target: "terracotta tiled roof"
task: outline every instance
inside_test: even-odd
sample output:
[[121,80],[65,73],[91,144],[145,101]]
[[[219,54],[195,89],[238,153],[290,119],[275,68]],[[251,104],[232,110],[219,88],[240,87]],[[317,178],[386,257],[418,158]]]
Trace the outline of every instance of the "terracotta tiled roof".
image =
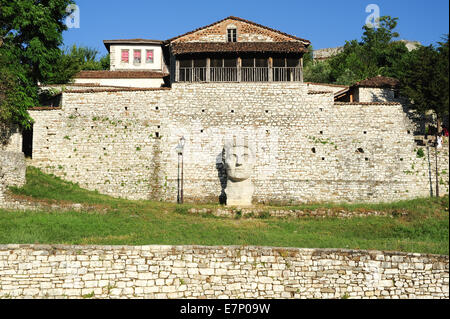
[[80,71],[74,78],[92,78],[96,79],[109,78],[162,78],[167,76],[170,74],[160,72],[152,71],[113,71],[102,70],[98,71]]
[[67,90],[63,92],[66,93],[93,93],[112,92],[129,92],[150,91],[163,91],[170,90],[172,89],[167,87],[153,88],[140,88],[125,87],[121,88],[115,88],[95,89],[89,89],[71,90]]
[[308,91],[309,96],[310,95],[323,94],[333,94],[333,92],[331,91]]
[[292,53],[299,53],[307,51],[306,47],[300,42],[190,42],[186,43],[172,43],[172,53],[176,55],[180,54],[218,52],[269,52]]
[[347,87],[335,93],[335,98],[339,98],[345,94],[347,94],[349,91],[350,90],[349,87]]
[[28,110],[33,111],[39,111],[56,110],[60,110],[63,108],[59,107],[42,106],[38,107],[34,107],[28,108]]
[[230,16],[226,18],[208,25],[204,26],[183,34],[167,40],[166,42],[171,42],[179,38],[196,32],[210,27],[220,23],[228,19],[239,21],[250,24],[277,33],[291,38],[294,40],[298,40],[303,42],[307,47],[311,42],[308,40],[304,39],[285,33],[278,30],[267,27],[254,22],[237,17],[233,16]]
[[325,83],[308,82],[303,82],[306,84],[318,85],[323,86],[337,87],[348,88],[348,86],[344,85],[333,84]]
[[394,78],[382,76],[378,75],[378,76],[366,79],[356,83],[351,87],[358,87],[379,88],[387,88],[385,87],[393,88],[397,87],[399,84],[399,80],[398,80]]

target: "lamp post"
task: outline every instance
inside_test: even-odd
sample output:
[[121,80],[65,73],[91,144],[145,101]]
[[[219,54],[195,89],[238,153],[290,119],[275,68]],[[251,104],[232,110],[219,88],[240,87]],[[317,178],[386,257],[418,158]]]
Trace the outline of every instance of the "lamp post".
[[[182,137],[179,142],[179,143],[176,148],[176,149],[178,156],[178,184],[177,203],[179,204],[183,203],[183,180],[184,174],[183,170],[184,162],[183,155],[185,142],[185,138],[183,137]],[[180,158],[181,160],[181,166],[180,163]],[[181,170],[181,174],[180,173],[180,168]],[[181,178],[180,180],[180,174]]]

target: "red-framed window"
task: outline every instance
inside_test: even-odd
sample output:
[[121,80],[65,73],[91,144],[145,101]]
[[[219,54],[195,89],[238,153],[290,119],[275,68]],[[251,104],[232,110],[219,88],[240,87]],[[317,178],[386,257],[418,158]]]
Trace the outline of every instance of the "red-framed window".
[[140,64],[141,62],[141,50],[134,50],[134,57],[133,62],[136,64]]
[[154,63],[154,50],[146,50],[146,63]]
[[130,62],[129,61],[129,50],[125,50],[125,49],[121,51],[121,62],[126,63]]

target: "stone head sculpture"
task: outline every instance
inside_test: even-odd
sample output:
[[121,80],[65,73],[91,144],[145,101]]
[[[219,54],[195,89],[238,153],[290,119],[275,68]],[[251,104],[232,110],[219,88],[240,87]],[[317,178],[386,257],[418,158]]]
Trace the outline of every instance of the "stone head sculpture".
[[247,206],[251,205],[254,188],[250,178],[253,172],[255,157],[254,151],[249,147],[247,142],[239,144],[234,141],[225,144],[223,158],[228,180],[225,192],[227,195],[227,205]]
[[253,171],[254,163],[254,155],[252,150],[247,146],[249,145],[231,143],[227,143],[225,146],[224,158],[225,168],[229,179],[235,182],[245,181],[245,180],[249,179]]

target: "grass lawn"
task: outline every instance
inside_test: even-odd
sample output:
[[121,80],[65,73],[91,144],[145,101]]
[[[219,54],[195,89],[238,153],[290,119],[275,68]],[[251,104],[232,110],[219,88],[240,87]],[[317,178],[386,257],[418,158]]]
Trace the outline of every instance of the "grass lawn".
[[185,205],[148,201],[132,201],[117,199],[82,189],[76,185],[42,173],[37,169],[30,167],[27,171],[27,184],[21,189],[13,188],[12,193],[32,199],[42,200],[63,205],[71,203],[80,203],[92,205],[99,210],[84,212],[16,212],[0,210],[0,244],[17,243],[68,244],[147,245],[155,244],[178,245],[246,245],[311,248],[339,248],[389,250],[449,255],[449,218],[448,214],[449,198],[428,198],[397,202],[390,204],[322,204],[287,207],[298,209],[312,209],[320,207],[351,210],[373,210],[394,212],[398,211],[407,212],[407,216],[389,217],[358,217],[349,219],[327,218],[322,219],[306,218],[243,218],[237,219],[221,218],[208,215],[191,215],[186,212],[191,207],[211,207],[219,205]]

